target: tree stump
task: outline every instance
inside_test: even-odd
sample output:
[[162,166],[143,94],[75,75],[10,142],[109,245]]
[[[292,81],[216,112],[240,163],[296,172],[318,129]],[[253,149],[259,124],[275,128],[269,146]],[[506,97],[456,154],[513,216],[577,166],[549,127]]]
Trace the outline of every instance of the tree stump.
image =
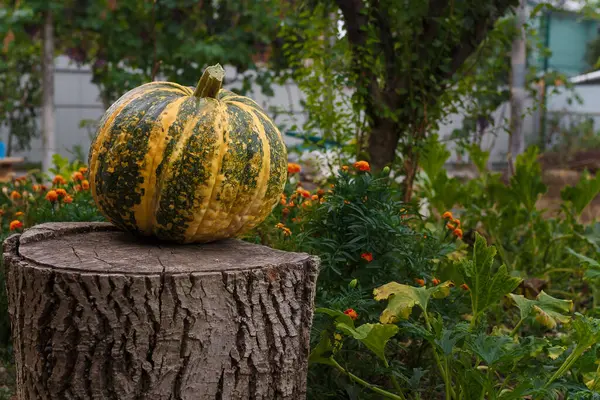
[[4,245],[4,258],[17,373],[17,398],[21,400],[70,399],[305,399],[307,365],[318,259],[305,254],[285,252],[232,239],[203,245],[175,245],[144,242],[103,223],[48,223],[7,238]]

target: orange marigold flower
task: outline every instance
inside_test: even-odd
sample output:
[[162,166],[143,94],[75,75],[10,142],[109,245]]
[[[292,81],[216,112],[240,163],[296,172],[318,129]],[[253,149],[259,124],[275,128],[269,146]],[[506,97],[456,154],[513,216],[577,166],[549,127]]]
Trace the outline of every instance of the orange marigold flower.
[[77,171],[72,174],[72,180],[75,181],[80,181],[84,179],[84,177],[82,173],[78,171]]
[[300,218],[295,218],[295,217],[290,220],[295,223],[297,222],[300,222]]
[[282,205],[286,205],[286,201],[283,197],[280,201],[281,206]]
[[436,286],[440,284],[442,282],[439,279],[435,278],[433,278],[432,281],[433,285]]
[[66,184],[66,182],[64,178],[60,175],[56,175],[53,180],[53,184],[56,185],[62,185]]
[[457,228],[460,227],[461,223],[459,219],[455,219],[452,221],[456,226]]
[[68,195],[63,198],[63,203],[71,203],[73,202],[73,198],[69,195]]
[[84,190],[88,190],[89,188],[89,181],[87,180],[83,180],[81,183],[82,189]]
[[35,183],[32,187],[32,189],[35,193],[36,192],[41,190],[41,186],[36,184]]
[[345,205],[346,204],[350,204],[350,201],[346,200],[344,200]]
[[422,287],[425,286],[425,281],[426,280],[417,278],[416,280],[415,278],[415,281],[418,285]]
[[447,229],[454,231],[456,228],[455,226],[449,223],[446,224]]
[[81,167],[79,170],[80,173],[82,174],[86,174],[88,172],[88,168],[86,167]]
[[326,192],[322,189],[318,189],[317,194],[319,196],[323,196],[325,193]]
[[51,190],[46,194],[45,199],[51,202],[55,202],[58,199],[58,195],[56,191],[55,190]]
[[292,200],[290,203],[289,201],[288,207],[293,207],[291,208],[295,207],[295,204]]
[[9,228],[11,231],[22,228],[24,223],[18,220],[14,220],[10,223]]
[[444,219],[448,219],[452,220],[453,218],[453,216],[451,212],[449,211],[447,211],[443,213],[442,218]]
[[67,196],[67,193],[65,189],[59,188],[60,189],[56,189],[55,192],[56,192],[58,196],[63,197]]
[[290,229],[286,227],[282,229],[284,236],[291,236],[292,233]]
[[470,290],[469,286],[465,283],[462,283],[464,284],[460,284],[462,285],[460,286],[463,290],[468,291]]
[[315,194],[316,195],[312,195],[311,198],[311,200],[318,200],[319,198],[319,196]]
[[16,191],[12,191],[10,195],[10,198],[13,200],[17,200],[21,198],[22,197],[20,193]]
[[74,186],[74,190],[77,191],[81,191],[82,189],[81,185],[79,184],[75,185]]
[[286,207],[282,209],[282,214],[285,215],[289,214],[290,211],[289,208]]
[[304,189],[300,188],[299,188],[296,190],[302,197],[306,198],[310,198],[311,196],[310,192]]
[[321,197],[319,201],[320,205],[321,204],[325,202],[325,197]]
[[457,237],[461,239],[463,238],[463,233],[462,229],[458,228],[454,230],[453,229],[453,234]]
[[344,311],[345,316],[346,315],[349,316],[352,320],[356,320],[358,318],[358,314],[357,313],[354,309],[350,308]]
[[286,226],[282,223],[279,223],[275,225],[275,227],[281,229],[285,227]]
[[347,172],[349,169],[350,168],[346,165],[344,165],[341,167],[342,171]]
[[302,204],[303,207],[306,208],[312,206],[312,202],[308,200],[306,202],[305,200]]
[[358,161],[354,163],[354,167],[360,171],[367,172],[365,171],[370,171],[370,166],[368,162],[366,161]]
[[366,253],[362,253],[361,256],[362,259],[368,262],[371,262],[373,259],[373,257],[372,253],[368,252],[364,252]]
[[301,172],[301,167],[299,164],[293,163],[288,163],[288,173],[292,174]]
[[43,184],[41,185],[40,186],[40,191],[45,191],[47,190],[47,186]]
[[25,212],[19,211],[15,213],[15,217],[19,217],[25,214],[23,213]]

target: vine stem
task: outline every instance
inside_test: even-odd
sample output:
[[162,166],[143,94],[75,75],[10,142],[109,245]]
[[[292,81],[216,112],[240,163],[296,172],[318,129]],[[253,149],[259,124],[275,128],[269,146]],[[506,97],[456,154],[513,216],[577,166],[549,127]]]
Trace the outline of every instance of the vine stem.
[[406,400],[405,398],[394,394],[385,390],[379,388],[367,382],[353,374],[349,372],[333,359],[330,359],[334,367],[354,381],[371,390],[376,393],[380,394],[386,398],[397,400]]
[[524,320],[522,317],[510,333],[509,335],[510,337],[514,337],[518,330],[521,326],[523,324]]
[[[442,376],[444,383],[446,395],[446,399],[449,400],[455,397],[455,394],[451,386],[451,383],[448,374],[448,372],[442,363],[438,354],[434,346],[432,346],[432,349],[435,360],[438,367]],[[432,332],[432,328],[426,310],[423,313],[426,325],[429,332]]]
[[216,98],[222,85],[225,73],[224,70],[220,64],[215,64],[217,65],[207,67],[204,71],[199,81],[193,94],[194,97],[201,98]]
[[[390,376],[392,383],[394,387],[398,393],[398,395],[404,399],[405,399],[402,389],[399,384],[396,378],[392,373]],[[384,364],[387,370],[390,367],[388,362],[384,358]]]

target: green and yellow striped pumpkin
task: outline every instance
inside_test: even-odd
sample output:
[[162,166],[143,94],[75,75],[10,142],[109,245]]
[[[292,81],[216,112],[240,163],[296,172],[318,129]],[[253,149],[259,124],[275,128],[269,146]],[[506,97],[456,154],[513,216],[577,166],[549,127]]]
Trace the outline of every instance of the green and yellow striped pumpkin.
[[284,187],[287,171],[287,152],[280,132],[258,104],[252,100],[221,88],[224,72],[220,65],[207,68],[195,89],[168,82],[150,82],[127,92],[107,110],[100,123],[89,153],[90,185],[95,202],[101,211],[111,222],[125,230],[141,235],[157,237],[162,240],[189,243],[209,242],[238,235],[254,227],[267,217],[279,200]]

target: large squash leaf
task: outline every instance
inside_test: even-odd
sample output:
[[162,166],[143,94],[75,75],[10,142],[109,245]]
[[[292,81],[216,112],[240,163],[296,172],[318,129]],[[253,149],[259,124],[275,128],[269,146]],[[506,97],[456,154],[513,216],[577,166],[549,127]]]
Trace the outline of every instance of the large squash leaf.
[[561,197],[563,201],[568,201],[572,204],[573,210],[576,215],[580,215],[587,206],[600,192],[600,174],[598,174],[593,179],[587,171],[582,174],[580,181],[574,186],[568,186],[561,190]]
[[582,264],[584,264],[588,267],[584,274],[584,278],[590,281],[595,281],[600,282],[600,263],[597,261],[591,258],[577,252],[570,248],[567,248],[567,251],[571,254],[575,256],[580,260]]
[[374,290],[374,298],[379,301],[388,299],[388,304],[386,308],[382,313],[380,317],[380,322],[384,324],[390,324],[402,319],[407,320],[411,313],[414,306],[419,306],[425,313],[427,310],[428,302],[431,297],[436,298],[442,298],[447,297],[450,293],[450,288],[454,286],[452,282],[447,281],[431,288],[409,286],[395,282],[391,282],[375,289]]
[[360,326],[356,329],[343,323],[341,323],[336,326],[343,332],[364,344],[368,348],[382,360],[386,363],[385,351],[385,347],[387,343],[399,330],[398,326],[391,324],[372,324],[368,323]]
[[515,302],[520,311],[521,320],[535,314],[536,320],[543,325],[550,329],[555,328],[558,322],[562,323],[566,323],[570,320],[570,316],[564,314],[571,312],[574,303],[570,300],[557,299],[541,291],[535,300],[528,299],[521,295],[511,294],[509,295]]
[[[354,338],[362,343],[383,361],[387,362],[385,356],[385,347],[388,341],[398,332],[399,328],[395,325],[373,324],[368,323],[355,327],[354,322],[350,317],[339,311],[325,308],[318,308],[314,311],[329,315],[334,318],[334,323],[337,329],[349,336]],[[322,349],[327,349],[327,345],[323,345]]]
[[476,232],[475,234],[476,238],[473,252],[473,256],[471,260],[464,260],[460,262],[459,266],[465,280],[470,290],[474,319],[479,314],[492,305],[497,304],[506,295],[514,290],[521,282],[520,278],[510,276],[505,265],[503,265],[496,271],[493,267],[494,257],[496,253],[496,249],[492,246],[488,246],[484,238]]
[[594,318],[590,318],[577,313],[575,318],[572,323],[573,331],[574,329],[573,340],[575,343],[575,347],[559,368],[546,383],[544,387],[548,387],[550,384],[570,370],[577,360],[593,345],[600,341],[600,320]]
[[331,336],[330,333],[325,330],[321,332],[321,337],[319,343],[311,351],[309,358],[309,363],[314,364],[318,364],[335,365],[333,360],[333,356],[335,352],[335,346],[334,340]]

